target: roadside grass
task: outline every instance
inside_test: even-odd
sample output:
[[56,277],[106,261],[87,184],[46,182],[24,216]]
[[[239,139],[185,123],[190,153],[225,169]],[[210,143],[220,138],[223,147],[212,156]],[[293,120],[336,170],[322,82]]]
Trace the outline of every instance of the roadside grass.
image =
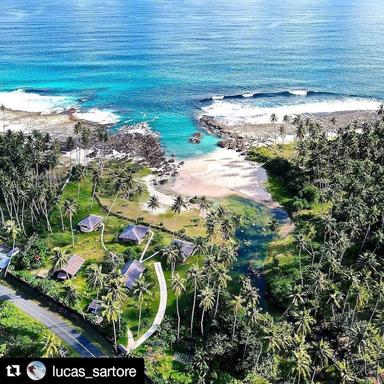
[[[25,342],[30,342],[27,344],[20,347],[25,348],[32,349],[35,357],[42,353],[42,348],[44,345],[44,338],[46,335],[53,334],[48,328],[21,310],[12,303],[4,300],[0,300],[0,326],[2,330],[0,333],[0,344],[6,343],[15,344],[14,336],[23,338]],[[67,357],[76,357],[80,355],[71,347],[62,340],[62,346],[69,351]],[[19,356],[11,356],[14,357],[27,357],[24,350],[24,354]]]

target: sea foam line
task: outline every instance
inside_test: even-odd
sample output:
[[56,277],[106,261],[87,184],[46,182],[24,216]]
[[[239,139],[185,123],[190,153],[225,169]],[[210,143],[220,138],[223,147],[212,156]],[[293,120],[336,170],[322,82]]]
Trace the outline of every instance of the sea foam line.
[[76,109],[73,115],[79,119],[101,124],[115,124],[120,121],[120,117],[112,111],[108,110],[104,110],[96,108],[92,108],[88,110],[79,110],[79,106],[77,101],[74,97],[53,95],[43,95],[33,92],[28,92],[22,89],[16,89],[18,90],[0,92],[0,105],[3,105],[7,109],[15,111],[20,111],[34,113],[39,113],[43,115],[63,113],[72,109]]
[[48,114],[60,113],[69,109],[76,105],[76,101],[74,98],[63,96],[42,95],[37,93],[27,92],[22,89],[19,89],[7,92],[0,92],[0,104],[9,110]]
[[270,122],[270,117],[273,113],[277,115],[278,121],[281,122],[285,114],[290,116],[308,113],[329,113],[345,111],[349,111],[366,110],[373,111],[378,109],[380,102],[376,100],[355,98],[337,99],[336,100],[311,102],[292,105],[287,105],[272,107],[264,107],[231,101],[222,100],[214,102],[210,105],[202,108],[203,114],[222,121],[229,125],[242,124],[265,124]]

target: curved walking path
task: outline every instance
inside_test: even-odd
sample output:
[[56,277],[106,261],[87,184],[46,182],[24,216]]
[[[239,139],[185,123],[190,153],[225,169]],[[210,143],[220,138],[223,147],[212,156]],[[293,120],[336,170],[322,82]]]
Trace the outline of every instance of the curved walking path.
[[131,351],[137,348],[142,344],[150,337],[154,334],[160,325],[164,317],[167,303],[167,288],[165,278],[163,271],[162,266],[160,262],[156,262],[154,265],[157,277],[159,282],[160,292],[160,301],[157,313],[153,322],[151,326],[137,341],[133,343],[129,343],[128,348]]
[[10,301],[17,307],[24,312],[47,327],[51,331],[55,334],[83,357],[101,357],[106,355],[84,336],[80,334],[79,330],[69,321],[57,313],[40,305],[38,302],[28,299],[19,294],[13,289],[0,284],[0,301]]
[[145,257],[145,255],[152,240],[154,235],[154,232],[150,230],[149,229],[150,236],[147,242],[141,255],[141,257],[139,261],[142,262],[144,257]]

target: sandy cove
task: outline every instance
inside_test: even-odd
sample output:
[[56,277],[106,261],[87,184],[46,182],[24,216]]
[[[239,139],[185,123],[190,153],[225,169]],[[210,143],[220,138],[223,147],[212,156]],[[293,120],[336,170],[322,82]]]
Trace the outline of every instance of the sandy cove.
[[181,168],[177,177],[172,186],[172,190],[176,193],[191,197],[204,195],[208,197],[215,198],[236,194],[249,198],[257,202],[270,206],[275,206],[271,196],[266,190],[264,185],[267,179],[267,173],[261,165],[253,162],[247,161],[244,156],[237,152],[232,150],[222,148],[218,148],[213,152],[203,156],[186,160]]

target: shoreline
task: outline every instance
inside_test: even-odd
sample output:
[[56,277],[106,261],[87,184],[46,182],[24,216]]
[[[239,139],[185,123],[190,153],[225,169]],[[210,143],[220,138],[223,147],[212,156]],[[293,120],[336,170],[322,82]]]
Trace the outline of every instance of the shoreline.
[[[176,195],[180,194],[186,197],[203,196],[214,199],[234,195],[245,197],[272,209],[281,208],[266,189],[265,184],[268,178],[266,171],[260,164],[246,160],[245,155],[248,149],[254,146],[266,145],[270,142],[289,142],[294,140],[295,129],[291,123],[261,124],[240,124],[231,126],[204,115],[197,119],[201,129],[224,139],[218,143],[218,147],[208,154],[179,161],[173,157],[167,156],[158,136],[146,122],[122,127],[115,133],[111,134],[106,148],[94,137],[86,148],[79,143],[82,162],[86,163],[98,156],[98,152],[102,149],[106,156],[111,159],[128,158],[138,162],[147,164],[153,171],[153,175],[143,180],[149,192],[159,197],[161,206],[156,213],[163,213],[171,206]],[[41,114],[37,112],[27,112],[5,109],[5,129],[11,128],[15,131],[22,131],[27,134],[37,129],[44,134],[49,134],[63,143],[69,137],[74,136],[73,127],[80,120],[84,127],[91,128],[93,137],[99,127],[107,129],[113,125],[96,123],[77,118],[74,109],[55,114]],[[325,125],[325,129],[329,131],[354,120],[369,120],[376,116],[376,111],[341,111],[333,113],[301,114],[302,119],[310,118],[313,122]],[[284,138],[277,136],[280,125],[285,125],[286,133]],[[332,117],[336,117],[336,125],[329,122]],[[67,156],[72,152],[64,147]]]
[[[294,141],[296,129],[292,123],[294,116],[290,116],[290,122],[286,123],[282,122],[270,123],[250,124],[244,123],[232,125],[208,115],[204,114],[198,116],[197,121],[200,127],[209,134],[215,135],[222,139],[218,142],[218,146],[245,152],[253,146],[260,146],[275,143],[288,143]],[[303,120],[310,119],[313,123],[322,125],[326,132],[332,132],[340,126],[345,126],[355,121],[362,122],[370,122],[374,121],[377,115],[376,111],[368,110],[356,110],[352,111],[323,112],[315,113],[305,113],[297,115]],[[284,127],[285,133],[283,137],[280,133],[280,127]],[[334,122],[331,121],[334,117]]]

